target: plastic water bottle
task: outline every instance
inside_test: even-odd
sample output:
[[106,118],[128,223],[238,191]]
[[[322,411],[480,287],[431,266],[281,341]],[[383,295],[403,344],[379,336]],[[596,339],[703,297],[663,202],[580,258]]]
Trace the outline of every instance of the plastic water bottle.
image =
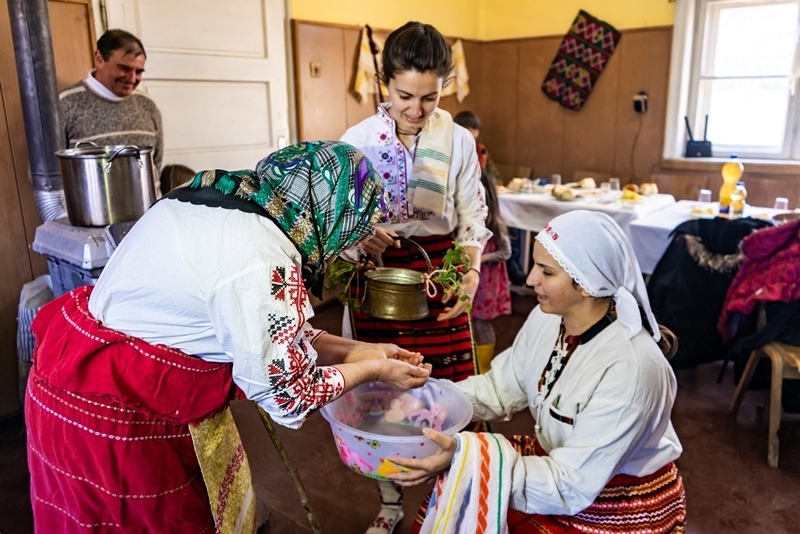
[[746,204],[747,193],[744,182],[740,181],[730,196],[731,203],[730,206],[730,218],[735,219],[743,217]]
[[743,173],[743,165],[736,154],[732,154],[730,161],[724,164],[722,168],[723,185],[720,190],[719,197],[719,213],[722,217],[730,215],[731,201],[731,195],[736,188]]

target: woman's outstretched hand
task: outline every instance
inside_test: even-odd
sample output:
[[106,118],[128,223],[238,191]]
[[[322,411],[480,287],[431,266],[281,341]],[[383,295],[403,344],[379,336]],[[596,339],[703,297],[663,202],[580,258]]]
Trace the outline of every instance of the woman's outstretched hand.
[[[469,270],[464,275],[460,284],[459,294],[455,295],[457,299],[451,307],[444,308],[444,312],[437,317],[437,320],[441,321],[454,318],[465,312],[468,305],[472,303],[476,294],[480,280],[478,273],[473,270]],[[446,291],[441,302],[445,303],[454,297],[452,291]],[[467,299],[461,299],[466,295]]]
[[344,359],[344,363],[352,363],[372,359],[393,359],[403,361],[415,366],[421,366],[424,357],[418,352],[414,352],[403,349],[394,344],[386,343],[360,343],[351,350]]
[[394,359],[386,359],[381,362],[381,371],[378,380],[399,391],[405,391],[409,389],[420,387],[426,383],[431,373],[431,365],[427,364],[413,365],[403,361]]
[[397,465],[411,470],[405,472],[392,474],[386,477],[401,486],[413,486],[433,479],[441,473],[449,469],[451,462],[456,450],[457,443],[455,439],[431,429],[423,429],[423,434],[441,448],[434,455],[423,459],[412,459],[395,457],[390,460]]

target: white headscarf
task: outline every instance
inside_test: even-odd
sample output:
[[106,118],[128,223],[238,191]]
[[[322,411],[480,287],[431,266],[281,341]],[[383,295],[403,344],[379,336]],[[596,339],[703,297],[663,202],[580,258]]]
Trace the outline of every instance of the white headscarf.
[[576,210],[556,217],[535,237],[578,285],[594,297],[614,297],[618,319],[627,329],[632,337],[642,329],[642,324],[639,306],[644,310],[655,340],[661,339],[659,328],[651,309],[643,277],[631,245],[621,228],[609,215],[599,212]]

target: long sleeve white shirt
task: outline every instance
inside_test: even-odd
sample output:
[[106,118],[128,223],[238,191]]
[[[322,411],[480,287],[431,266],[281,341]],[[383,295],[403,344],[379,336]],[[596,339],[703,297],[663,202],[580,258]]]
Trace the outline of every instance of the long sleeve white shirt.
[[[384,108],[379,106],[377,113],[347,130],[340,140],[354,146],[363,152],[382,176],[389,195],[389,222],[378,224],[406,237],[454,234],[454,241],[464,246],[473,246],[481,249],[491,236],[491,232],[485,226],[487,211],[474,138],[470,132],[457,124],[453,124],[453,148],[447,186],[447,198],[443,216],[420,212],[408,203],[405,192],[413,164],[413,154],[394,136],[395,122]],[[400,158],[400,172],[393,175],[386,176],[382,174],[383,160]]]
[[528,513],[551,515],[574,515],[590,505],[614,475],[647,476],[680,456],[682,448],[671,423],[670,416],[676,393],[676,381],[670,366],[649,333],[642,331],[630,339],[621,323],[616,320],[584,345],[578,346],[547,398],[543,399],[538,390],[538,382],[549,359],[559,332],[560,316],[543,314],[537,306],[532,312],[511,347],[496,357],[488,374],[472,377],[457,384],[470,398],[477,419],[488,420],[506,417],[526,407],[530,409],[540,428],[536,435],[548,457],[520,456],[515,460],[511,493],[512,508]]
[[233,363],[233,379],[249,399],[256,401],[279,423],[296,429],[314,411],[343,392],[344,378],[334,367],[318,367],[312,343],[323,331],[313,329],[307,321],[314,315],[300,273],[301,257],[293,244],[271,220],[236,210],[198,206],[168,198],[155,204],[136,224],[115,251],[102,273],[90,298],[89,309],[107,327],[142,339],[152,344],[162,344],[210,362]]

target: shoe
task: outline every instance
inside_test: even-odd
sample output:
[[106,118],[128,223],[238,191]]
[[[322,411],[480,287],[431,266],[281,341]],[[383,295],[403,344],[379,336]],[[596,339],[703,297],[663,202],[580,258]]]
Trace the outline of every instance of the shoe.
[[384,506],[380,511],[376,518],[369,527],[365,534],[392,534],[397,526],[402,520],[404,518],[404,514],[402,508],[393,506]]

